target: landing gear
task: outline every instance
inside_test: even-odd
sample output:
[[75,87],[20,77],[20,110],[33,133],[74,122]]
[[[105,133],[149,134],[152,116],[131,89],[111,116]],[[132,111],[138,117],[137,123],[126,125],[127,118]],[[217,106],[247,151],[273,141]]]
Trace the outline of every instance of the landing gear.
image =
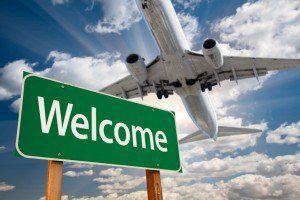
[[209,83],[208,82],[207,87],[210,92],[212,90],[212,86],[211,83]]
[[169,97],[169,91],[165,90],[160,90],[162,89],[158,90],[156,94],[158,99],[162,99],[162,97],[167,98]]
[[182,86],[182,85],[180,81],[174,81],[176,82],[172,82],[171,85],[177,88],[183,87]]
[[167,90],[164,90],[163,95],[166,99],[167,98],[169,97],[169,94]]
[[181,87],[181,83],[178,81],[171,83],[168,82],[170,81],[162,80],[161,79],[160,84],[155,84],[153,81],[152,84],[156,93],[156,95],[158,99],[162,99],[163,97],[167,99],[169,96],[174,94],[173,90],[169,87],[171,86],[175,86],[172,84],[176,83],[174,84]]
[[212,86],[214,86],[210,83],[205,83],[207,84],[201,83],[200,86],[202,92],[206,92],[205,91],[207,87],[208,91],[211,91],[212,90]]
[[205,88],[205,84],[201,83],[203,84],[200,84],[201,91],[204,92],[205,92],[206,86]]
[[142,4],[142,8],[144,9],[148,8],[148,4],[147,0],[145,0]]
[[163,94],[161,90],[158,90],[156,94],[158,99],[162,99]]

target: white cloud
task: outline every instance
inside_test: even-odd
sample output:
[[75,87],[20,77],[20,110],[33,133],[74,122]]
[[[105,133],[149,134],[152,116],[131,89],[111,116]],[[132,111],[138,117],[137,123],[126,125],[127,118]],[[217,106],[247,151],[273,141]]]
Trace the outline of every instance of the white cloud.
[[0,152],[5,150],[7,148],[4,146],[0,146]]
[[236,14],[222,19],[214,25],[214,31],[220,33],[220,37],[222,41],[228,43],[236,49],[239,50],[241,49],[248,54],[259,56],[282,57],[300,57],[300,42],[296,39],[300,32],[300,26],[299,22],[300,18],[300,2],[291,0],[279,0],[275,3],[271,0],[258,1],[245,3],[244,5],[238,8]]
[[194,162],[188,165],[189,169],[189,170],[200,175],[200,174],[204,177],[228,177],[242,172],[245,173],[251,173],[256,172],[256,169],[259,163],[263,160],[268,159],[266,155],[253,152],[253,153],[244,156],[240,156],[233,158],[229,156],[225,158],[219,159],[221,158],[214,158],[210,160],[206,161]]
[[129,175],[123,174],[119,174],[121,175],[116,175],[108,177],[102,178],[104,177],[101,177],[93,179],[93,181],[99,182],[102,183],[106,183],[121,182],[128,181],[134,179],[135,177]]
[[[68,54],[62,52],[50,51],[47,61],[52,60],[53,62],[51,66],[41,71],[36,71],[33,67],[36,63],[29,63],[24,60],[18,60],[7,64],[2,68],[0,70],[0,100],[6,100],[18,95],[20,95],[22,82],[23,71],[33,72],[39,75],[56,79],[61,81],[66,82],[90,89],[98,90],[107,85],[127,75],[128,73],[124,64],[120,59],[120,54],[116,52],[114,53],[108,53],[106,52],[99,54],[95,57],[72,57]],[[20,104],[20,99],[17,99],[11,106],[12,110],[17,111]]]
[[[135,192],[126,193],[128,194],[118,195],[117,193],[113,193],[106,196],[94,196],[96,197],[85,196],[78,198],[72,198],[72,200],[104,200],[108,199],[119,200],[140,200],[147,199],[147,192],[145,191],[133,191]],[[163,199],[178,199],[179,195],[174,193],[164,192],[163,193]]]
[[4,182],[0,182],[0,191],[9,191],[14,189],[15,187],[16,186],[8,185],[8,184]]
[[102,193],[110,194],[115,193],[119,193],[124,192],[127,190],[131,190],[135,188],[145,182],[145,177],[137,177],[131,180],[126,181],[116,182],[109,184],[102,184],[98,186],[99,190],[101,190]]
[[21,98],[18,98],[14,101],[13,102],[10,106],[10,108],[12,111],[17,113],[19,110],[21,102]]
[[221,87],[215,87],[212,92],[209,93],[213,104],[217,109],[217,114],[220,116],[226,115],[227,110],[229,109],[228,104],[235,103],[238,99],[239,97],[243,95],[248,94],[253,91],[256,91],[262,88],[266,80],[276,73],[277,72],[271,72],[266,75],[267,76],[261,77],[259,78],[259,82],[254,78],[247,79],[238,81],[238,85],[234,82],[228,80],[224,81],[221,83]]
[[240,173],[251,173],[263,175],[269,177],[282,175],[289,174],[300,175],[300,154],[279,156],[271,158],[264,154],[260,154],[255,152],[253,152],[247,155],[241,156],[232,157],[234,156],[228,156],[224,158],[214,158],[209,160],[199,161],[199,159],[193,162],[186,163],[185,170],[188,172],[187,177],[191,178],[191,177],[195,176],[203,178],[203,177],[224,178],[228,177],[233,176]]
[[55,5],[60,5],[65,4],[69,2],[69,0],[51,0],[52,4]]
[[202,0],[176,0],[177,3],[183,6],[184,9],[193,9],[191,10],[195,9],[196,6],[202,2]]
[[102,0],[97,0],[102,3],[104,15],[103,19],[98,21],[99,22],[95,25],[87,25],[85,28],[87,32],[94,32],[102,34],[112,33],[116,33],[119,34],[123,30],[127,30],[135,23],[136,23],[142,19],[138,9],[134,0],[116,0],[112,1]]
[[60,54],[52,55],[54,59],[52,66],[38,73],[44,76],[54,78],[58,80],[66,82],[90,89],[98,90],[106,85],[115,81],[123,77],[128,74],[124,63],[119,59],[120,55],[119,53],[114,53],[110,54],[106,53],[102,53],[95,57],[70,57],[60,56]]
[[108,168],[110,169],[103,170],[99,172],[100,177],[96,178],[93,179],[93,181],[101,183],[98,187],[101,192],[105,194],[110,194],[110,195],[114,194],[117,195],[118,193],[122,193],[126,191],[131,190],[135,188],[145,182],[145,177],[134,176],[125,174],[122,174],[123,170],[124,169],[118,168]]
[[288,199],[292,200],[293,199],[297,199],[300,195],[300,177],[293,175],[287,175],[275,177],[267,178],[263,176],[259,175],[254,175],[248,174],[236,178],[231,180],[227,183],[223,184],[220,184],[228,190],[228,198],[231,199]]
[[300,140],[300,121],[296,122],[298,123],[293,123],[289,125],[290,124],[285,123],[280,125],[280,127],[272,131],[267,132],[266,142],[268,143],[287,144],[299,144]]
[[283,176],[277,176],[268,178],[261,175],[246,174],[235,178],[230,180],[226,182],[222,181],[214,183],[202,183],[198,181],[194,183],[190,184],[181,184],[177,185],[172,182],[172,187],[164,187],[164,192],[173,194],[174,199],[217,199],[223,200],[228,199],[236,200],[235,199],[295,199],[299,196],[300,190],[300,177],[295,175],[288,174]]
[[67,60],[71,58],[71,55],[67,53],[56,51],[51,51],[48,56],[46,61],[50,61],[52,59],[55,61],[60,61]]
[[[297,1],[285,1],[283,0],[274,2],[269,0],[264,1],[246,2],[243,6],[239,7],[234,15],[227,17],[221,19],[214,24],[212,30],[217,34],[219,34],[221,40],[220,45],[221,50],[224,55],[252,56],[275,57],[299,57],[300,47],[300,42],[295,40],[294,35],[300,32],[300,26],[298,22],[300,20],[299,7],[300,3]],[[211,93],[212,100],[217,109],[218,115],[225,115],[228,108],[227,103],[231,101],[236,101],[240,96],[259,89],[263,86],[264,82],[276,72],[272,72],[265,76],[260,78],[260,82],[258,82],[253,78],[239,81],[238,86],[234,82],[224,81],[221,83],[222,87],[215,87]]]
[[174,195],[176,194],[177,198],[174,199],[188,199],[195,200],[200,198],[201,199],[212,199],[217,200],[226,199],[226,190],[217,187],[213,184],[206,183],[202,183],[198,181],[198,182],[191,184],[185,184],[174,187],[169,188],[164,190],[164,192],[171,193]]
[[90,164],[80,163],[66,162],[65,163],[65,167],[67,168],[80,169],[93,168],[94,165]]
[[[67,195],[62,195],[61,198],[61,200],[69,200],[69,196]],[[46,199],[44,195],[43,197],[40,198],[40,200],[45,200]],[[72,199],[73,199],[73,198],[72,197]]]
[[278,156],[273,159],[269,158],[269,159],[262,160],[257,167],[257,173],[260,174],[267,176],[277,176],[281,175],[290,174],[300,175],[300,155],[299,153],[294,155],[290,155]]
[[66,176],[72,177],[87,176],[92,176],[93,174],[93,170],[88,170],[84,171],[78,171],[80,172],[72,171],[68,171],[63,174]]
[[190,14],[182,12],[181,12],[177,14],[179,20],[182,27],[184,31],[185,35],[190,47],[192,47],[194,43],[195,45],[195,40],[196,38],[201,36],[201,33],[198,21],[196,17],[190,15]]
[[100,171],[100,173],[98,174],[105,176],[117,176],[121,175],[121,174],[123,170],[124,169],[118,168],[111,168],[104,170]]
[[35,64],[36,63],[29,63],[24,60],[19,60],[12,62],[5,65],[4,67],[0,68],[0,100],[6,100],[16,95],[19,95],[21,90],[22,79],[23,71],[33,72],[33,68]]
[[207,152],[205,150],[202,146],[193,146],[193,147],[186,150],[181,151],[180,154],[181,158],[185,161],[183,162],[188,162],[189,159],[194,158],[198,156],[202,156],[206,155]]
[[[280,156],[273,158],[268,157],[264,154],[252,153],[248,155],[233,157],[228,156],[222,159],[212,159],[208,161],[204,161],[196,167],[198,171],[191,173],[187,171],[182,174],[167,172],[162,172],[162,180],[164,199],[199,199],[199,197],[206,199],[274,199],[296,199],[300,192],[299,187],[300,176],[298,176],[300,167],[299,162],[299,154]],[[101,183],[98,188],[107,196],[98,196],[92,197],[86,196],[79,198],[72,197],[71,199],[90,200],[115,199],[146,199],[146,191],[136,191],[137,187],[144,183],[146,177],[131,176],[133,175],[119,173],[120,169],[115,172],[117,168],[111,168],[110,173],[113,176],[107,176],[101,179],[95,180]],[[245,174],[234,178],[226,181],[222,180],[214,183],[207,183],[201,182],[203,177],[212,177],[219,178],[238,175],[236,174]]]

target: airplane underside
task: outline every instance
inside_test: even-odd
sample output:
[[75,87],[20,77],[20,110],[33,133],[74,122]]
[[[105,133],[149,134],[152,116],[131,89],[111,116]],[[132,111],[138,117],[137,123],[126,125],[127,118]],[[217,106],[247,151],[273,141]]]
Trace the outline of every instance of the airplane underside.
[[131,74],[99,91],[127,99],[132,98],[145,96],[150,93],[156,93],[158,99],[166,98],[175,93],[179,95],[189,115],[199,130],[182,139],[180,143],[185,143],[210,138],[216,139],[218,137],[242,134],[247,134],[262,131],[255,129],[250,129],[218,126],[216,113],[206,90],[211,91],[214,86],[221,85],[221,81],[228,80],[238,82],[238,80],[256,77],[257,81],[259,77],[266,75],[268,71],[300,67],[300,59],[294,59],[266,58],[250,57],[228,56],[223,55],[216,40],[212,39],[206,39],[202,45],[202,53],[192,51],[189,46],[173,6],[170,0],[135,0],[158,45],[160,53],[154,60],[147,64],[143,58],[137,54],[132,54],[127,57],[126,62],[126,67]]

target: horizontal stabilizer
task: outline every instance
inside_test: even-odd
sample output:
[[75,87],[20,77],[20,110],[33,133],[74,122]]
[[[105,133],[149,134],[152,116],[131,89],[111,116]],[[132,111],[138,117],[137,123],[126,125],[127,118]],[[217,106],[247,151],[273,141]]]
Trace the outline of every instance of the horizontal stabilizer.
[[[257,129],[241,128],[235,127],[231,127],[219,126],[218,129],[218,137],[222,137],[235,135],[239,135],[257,133],[262,132],[262,130]],[[179,144],[181,144],[193,142],[202,140],[209,139],[209,138],[203,131],[199,130],[179,140]]]

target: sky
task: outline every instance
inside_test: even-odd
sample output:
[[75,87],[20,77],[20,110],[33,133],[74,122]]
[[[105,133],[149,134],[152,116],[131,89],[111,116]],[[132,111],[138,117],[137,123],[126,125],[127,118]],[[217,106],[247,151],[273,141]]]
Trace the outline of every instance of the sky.
[[[15,142],[23,71],[27,71],[90,89],[97,90],[129,74],[123,62],[127,55],[134,52],[145,58],[148,63],[159,54],[159,49],[146,23],[143,19],[133,0],[14,0],[1,0],[0,5],[0,183],[0,199],[43,199],[45,191],[46,173],[46,161],[14,157]],[[295,199],[300,196],[300,89],[300,68],[290,70],[273,72],[259,79],[248,79],[235,82],[224,81],[209,93],[217,114],[220,125],[259,128],[264,131],[260,134],[235,136],[213,140],[197,142],[180,146],[180,155],[184,173],[161,172],[164,199]],[[206,38],[214,38],[219,41],[221,52],[226,55],[292,58],[300,58],[300,2],[292,0],[223,1],[217,0],[171,0],[174,6],[191,48],[201,52],[201,46]],[[73,163],[64,163],[63,174],[63,198],[87,200],[104,199],[146,199],[145,171],[140,169],[124,168]],[[177,95],[158,101],[155,95],[151,94],[142,99],[132,99],[148,105],[153,105],[169,110],[175,111],[179,139],[197,129],[190,119]]]

